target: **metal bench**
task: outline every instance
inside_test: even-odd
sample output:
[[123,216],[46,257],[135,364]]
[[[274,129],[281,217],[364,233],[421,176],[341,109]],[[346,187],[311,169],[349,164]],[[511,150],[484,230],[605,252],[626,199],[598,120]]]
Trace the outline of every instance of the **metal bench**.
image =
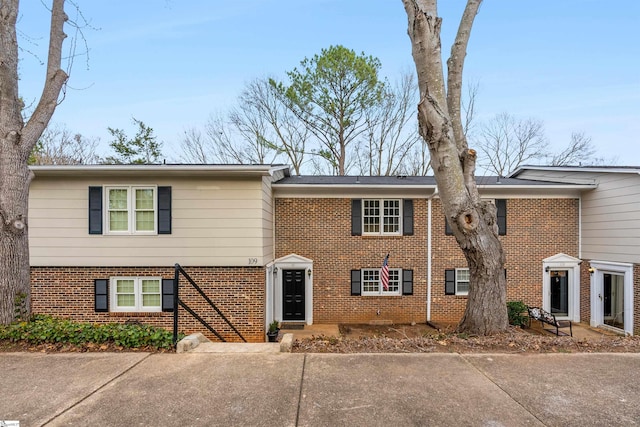
[[[569,320],[557,320],[554,314],[548,312],[538,307],[528,307],[529,323],[531,322],[531,319],[540,321],[543,330],[553,333],[558,336],[562,335],[565,336],[572,336],[572,322]],[[570,332],[568,335],[565,331],[560,331],[560,328],[567,328],[568,327]],[[545,323],[556,328],[552,329],[545,328]]]

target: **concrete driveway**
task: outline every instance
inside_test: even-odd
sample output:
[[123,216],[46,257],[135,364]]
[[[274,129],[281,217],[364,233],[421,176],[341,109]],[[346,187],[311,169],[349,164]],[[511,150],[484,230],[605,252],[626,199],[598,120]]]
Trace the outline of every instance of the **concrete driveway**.
[[418,425],[513,426],[627,426],[640,424],[640,354],[459,355],[455,354],[352,354],[348,355],[271,353],[195,353],[173,354],[119,353],[76,353],[58,354],[2,353],[0,357],[0,420],[19,420],[21,426],[129,426],[133,425],[178,426],[362,426]]

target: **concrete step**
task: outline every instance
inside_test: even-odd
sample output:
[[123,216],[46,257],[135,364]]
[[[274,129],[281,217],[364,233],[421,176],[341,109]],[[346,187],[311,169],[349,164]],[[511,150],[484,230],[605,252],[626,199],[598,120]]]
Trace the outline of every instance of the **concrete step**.
[[293,334],[287,333],[283,334],[280,342],[270,343],[226,343],[212,342],[200,333],[195,333],[184,338],[177,343],[176,349],[176,353],[268,353],[291,352],[291,348],[293,341]]

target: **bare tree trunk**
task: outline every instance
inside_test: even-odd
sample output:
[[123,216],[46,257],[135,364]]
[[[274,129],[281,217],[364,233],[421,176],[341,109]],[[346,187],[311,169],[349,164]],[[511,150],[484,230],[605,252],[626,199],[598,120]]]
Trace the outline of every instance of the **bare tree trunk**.
[[0,263],[0,323],[7,324],[13,320],[17,304],[21,304],[23,311],[30,312],[30,274],[27,219],[28,209],[28,193],[31,176],[27,163],[29,155],[48,123],[55,109],[60,91],[67,79],[66,73],[60,69],[62,44],[65,38],[63,27],[67,17],[64,12],[64,0],[53,0],[50,39],[46,80],[40,100],[32,116],[25,126],[22,117],[23,104],[18,94],[18,48],[15,25],[19,7],[19,0],[4,0],[0,5],[0,44],[2,50],[0,64]]
[[481,201],[475,182],[475,170],[476,152],[468,148],[461,119],[460,106],[463,67],[467,44],[474,19],[482,0],[468,0],[448,62],[448,94],[445,88],[440,40],[441,18],[437,17],[437,0],[403,0],[408,17],[408,31],[412,44],[412,52],[418,76],[421,100],[418,106],[418,116],[420,132],[429,148],[433,170],[445,213],[468,263],[470,271],[470,284],[466,310],[458,330],[485,335],[504,331],[508,326],[506,306],[506,280],[504,274],[504,253],[498,237],[495,207],[490,203]]

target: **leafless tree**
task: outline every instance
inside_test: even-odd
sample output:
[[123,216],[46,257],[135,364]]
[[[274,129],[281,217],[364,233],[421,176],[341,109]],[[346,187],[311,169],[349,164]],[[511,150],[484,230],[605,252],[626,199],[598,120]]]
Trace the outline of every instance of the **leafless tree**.
[[479,164],[490,173],[503,176],[529,161],[543,159],[549,154],[549,145],[544,133],[544,125],[542,121],[533,118],[523,119],[516,118],[508,113],[502,113],[497,115],[491,120],[481,126],[478,137],[474,139],[479,151]]
[[586,136],[583,132],[573,132],[569,143],[566,148],[557,153],[552,155],[549,163],[554,166],[566,166],[571,165],[576,166],[584,164],[585,165],[590,165],[597,164],[598,160],[595,156],[596,150],[593,145],[591,137]]
[[504,274],[505,255],[499,240],[495,205],[480,199],[475,180],[476,152],[468,147],[461,116],[462,73],[467,46],[474,20],[482,0],[468,0],[447,63],[446,88],[442,59],[440,35],[442,20],[437,14],[437,0],[403,0],[408,19],[408,31],[412,44],[412,52],[417,71],[420,94],[418,116],[420,133],[429,148],[432,165],[444,211],[455,237],[467,260],[470,272],[470,283],[466,309],[458,330],[484,335],[505,331],[508,326],[506,303],[506,280]]
[[196,128],[191,128],[184,130],[181,142],[181,148],[182,152],[180,156],[181,160],[187,163],[202,164],[214,163],[215,156],[214,149],[215,148],[207,139],[206,135],[203,135],[201,131]]
[[296,174],[300,174],[306,152],[305,147],[310,135],[309,131],[299,119],[288,109],[267,79],[258,79],[248,83],[238,98],[237,105],[227,113],[218,113],[211,116],[205,126],[206,135],[194,128],[185,131],[181,145],[182,151],[181,157],[185,162],[198,163],[220,162],[225,163],[271,163],[288,159]]
[[[247,85],[239,99],[239,104],[250,106],[246,111],[245,122],[260,121],[266,125],[261,143],[267,148],[273,150],[277,153],[286,155],[296,174],[300,175],[306,152],[306,145],[312,133],[287,106],[288,100],[280,96],[274,86],[269,83],[269,79],[257,79]],[[258,117],[250,117],[254,114]]]
[[65,40],[64,26],[68,19],[64,9],[64,0],[53,0],[51,6],[50,36],[48,50],[45,82],[39,101],[26,123],[22,115],[24,105],[19,93],[18,65],[19,61],[16,23],[19,12],[19,0],[1,0],[0,5],[0,43],[2,47],[0,73],[0,324],[8,324],[13,320],[17,301],[22,305],[20,312],[30,313],[30,273],[28,235],[28,191],[32,175],[28,167],[28,160],[37,142],[46,128],[58,104],[59,95],[68,78],[67,73],[61,69],[63,40]]
[[417,102],[418,93],[414,75],[410,73],[404,73],[397,84],[393,87],[387,86],[381,103],[369,109],[365,112],[366,129],[363,134],[363,138],[356,147],[355,160],[360,174],[376,176],[401,174],[409,162],[417,160],[411,157],[415,146],[423,144],[418,134],[413,107]]
[[47,128],[38,141],[31,156],[29,163],[35,165],[60,165],[83,164],[96,164],[101,160],[96,151],[100,140],[96,138],[88,138],[78,133],[73,133],[63,125],[56,124]]

